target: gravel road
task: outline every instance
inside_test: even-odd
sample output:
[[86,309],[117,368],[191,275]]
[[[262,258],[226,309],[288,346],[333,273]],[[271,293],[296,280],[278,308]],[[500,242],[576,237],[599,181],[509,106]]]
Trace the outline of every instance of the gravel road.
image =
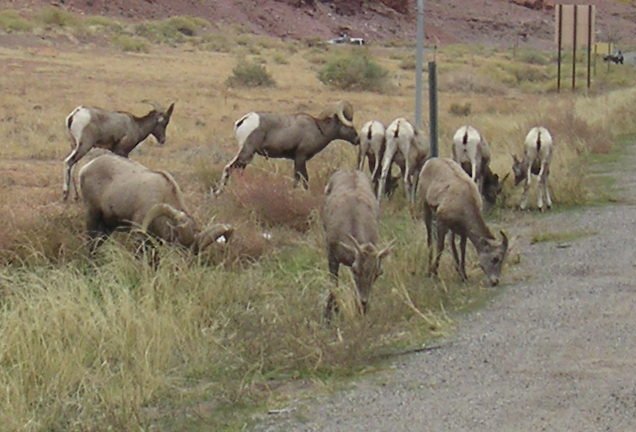
[[[636,241],[633,234],[636,229],[636,206],[624,203],[541,216],[549,232],[580,231],[588,234],[562,244],[551,242],[529,244],[529,230],[521,231],[522,266],[507,269],[532,275],[524,282],[502,287],[503,292],[483,309],[462,318],[456,333],[442,343],[442,349],[397,358],[389,370],[361,379],[344,391],[295,404],[291,413],[271,416],[256,428],[260,431],[628,431],[636,431]],[[625,203],[636,198],[636,174],[630,168],[636,160],[636,146],[632,146],[621,164],[626,169],[619,173]]]

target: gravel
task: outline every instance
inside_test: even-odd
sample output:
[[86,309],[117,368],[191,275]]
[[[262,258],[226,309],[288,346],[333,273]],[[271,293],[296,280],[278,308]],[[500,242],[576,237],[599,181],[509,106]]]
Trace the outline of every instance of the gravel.
[[[255,428],[260,431],[605,431],[636,431],[636,242],[632,234],[636,231],[636,205],[617,204],[547,215],[540,218],[550,232],[581,230],[590,234],[564,243],[552,242],[529,244],[529,229],[520,227],[522,266],[507,269],[529,275],[526,281],[500,287],[504,291],[484,308],[461,319],[457,332],[442,343],[444,348],[398,358],[389,370],[361,379],[344,391],[296,403],[288,413],[268,417]],[[636,173],[627,169],[621,174],[623,184],[635,185]],[[634,199],[636,193],[626,191],[623,198]],[[636,160],[632,153],[628,162]]]

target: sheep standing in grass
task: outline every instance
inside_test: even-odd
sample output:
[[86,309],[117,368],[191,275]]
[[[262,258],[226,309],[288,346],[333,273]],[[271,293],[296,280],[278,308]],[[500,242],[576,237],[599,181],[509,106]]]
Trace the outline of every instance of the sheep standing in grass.
[[64,172],[63,195],[65,201],[68,197],[70,185],[72,178],[76,200],[79,196],[72,173],[74,165],[94,147],[107,149],[116,154],[125,157],[142,141],[151,134],[155,137],[160,144],[165,144],[166,132],[174,107],[173,102],[166,111],[156,107],[144,116],[138,117],[126,112],[111,112],[99,108],[80,106],[74,109],[66,118],[66,126],[72,141],[71,152],[64,161],[65,168]]
[[376,176],[380,173],[379,169],[385,148],[385,128],[381,121],[373,120],[364,124],[360,131],[360,143],[357,164],[358,170],[363,171],[364,159],[368,158],[372,181],[376,182]]
[[489,204],[495,204],[497,196],[501,191],[502,187],[498,175],[493,173],[489,167],[490,159],[490,150],[488,144],[480,133],[473,126],[462,126],[456,132],[453,138],[452,155],[453,160],[460,164],[467,174],[471,176],[471,179],[477,183],[479,191]]
[[[329,271],[337,283],[340,263],[350,267],[354,277],[361,312],[367,313],[369,296],[373,284],[382,272],[382,261],[389,254],[391,247],[378,248],[379,230],[378,226],[379,212],[379,205],[375,198],[370,181],[361,171],[341,171],[334,172],[325,189],[326,198],[322,212],[323,227],[325,231]],[[325,315],[328,320],[337,308],[335,295],[331,292],[326,306]]]
[[[508,238],[502,230],[502,241],[498,242],[484,221],[482,214],[482,199],[474,182],[457,163],[450,159],[442,158],[434,158],[426,162],[420,174],[418,193],[418,205],[422,212],[426,227],[429,252],[428,262],[430,274],[436,274],[444,247],[446,235],[451,230],[451,248],[457,269],[462,279],[467,280],[465,268],[465,252],[467,239],[471,241],[478,253],[480,266],[488,278],[491,285],[498,285],[502,267],[508,248]],[[432,262],[433,251],[432,244],[433,217],[437,221],[437,255],[434,262]],[[457,252],[455,240],[457,234],[460,238],[460,257]]]
[[218,187],[213,192],[217,194],[221,193],[227,182],[232,171],[236,169],[244,169],[251,161],[255,154],[273,158],[285,158],[294,160],[294,180],[296,185],[300,180],[304,187],[308,187],[308,178],[306,162],[322,150],[331,142],[338,139],[345,140],[355,145],[359,143],[357,132],[353,125],[353,108],[351,104],[345,101],[340,101],[334,108],[326,109],[317,118],[303,113],[290,115],[274,113],[252,112],[239,119],[234,125],[234,131],[239,146],[239,150],[235,157],[225,166]]
[[512,169],[515,176],[515,186],[524,180],[526,180],[520,205],[520,210],[525,210],[527,207],[528,194],[531,182],[532,173],[538,176],[537,206],[542,212],[544,209],[543,195],[545,195],[545,201],[548,209],[552,208],[552,200],[550,195],[548,181],[550,173],[550,166],[553,149],[553,140],[549,131],[543,127],[533,127],[528,133],[525,139],[524,157],[520,160],[513,154],[513,165]]
[[413,202],[419,174],[421,169],[429,154],[430,146],[423,133],[415,128],[409,121],[404,118],[397,118],[386,128],[385,135],[385,150],[382,162],[382,170],[377,193],[377,199],[380,200],[383,194],[391,168],[393,161],[400,166],[404,180],[406,197],[409,202]]
[[82,197],[87,207],[87,229],[89,237],[93,240],[93,251],[109,235],[117,228],[136,226],[168,242],[178,244],[197,252],[206,248],[222,236],[227,240],[234,230],[230,225],[216,224],[207,229],[202,230],[185,206],[182,193],[177,183],[169,173],[162,171],[153,171],[138,163],[126,158],[111,154],[103,154],[82,167],[79,174]]

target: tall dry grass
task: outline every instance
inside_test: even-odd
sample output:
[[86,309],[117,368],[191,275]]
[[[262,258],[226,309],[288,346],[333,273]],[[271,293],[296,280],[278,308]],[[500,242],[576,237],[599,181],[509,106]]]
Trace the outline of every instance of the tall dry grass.
[[[220,430],[237,407],[279,400],[285,383],[348,376],[398,347],[418,346],[453,328],[450,316],[493,292],[480,286],[481,275],[470,250],[469,284],[461,285],[446,255],[439,280],[427,278],[425,235],[421,223],[412,219],[401,193],[383,206],[382,240],[396,240],[396,247],[373,291],[368,317],[356,317],[350,272],[343,267],[337,292],[343,312],[331,328],[320,318],[326,295],[331,288],[318,213],[326,180],[336,168],[354,166],[356,149],[345,143],[335,142],[309,162],[310,191],[291,188],[291,162],[256,157],[243,174],[234,173],[225,195],[212,200],[208,192],[237,148],[232,135],[232,122],[251,109],[319,113],[324,106],[342,98],[352,101],[358,126],[368,119],[390,120],[411,113],[413,87],[401,64],[409,52],[403,47],[370,47],[372,54],[396,81],[390,94],[332,90],[320,83],[315,65],[328,57],[328,49],[226,33],[202,37],[199,51],[150,45],[148,53],[126,53],[105,49],[90,57],[78,47],[0,48],[0,85],[4,90],[0,105],[0,214],[0,388],[0,423],[9,430],[129,430],[149,428],[184,430],[198,421]],[[165,147],[148,140],[130,155],[152,168],[172,171],[184,191],[191,210],[202,224],[214,219],[236,225],[236,235],[228,247],[217,245],[209,253],[196,257],[169,247],[160,247],[161,261],[156,271],[134,256],[124,235],[106,243],[94,261],[86,257],[82,204],[61,204],[62,160],[70,150],[63,119],[79,103],[145,113],[144,99],[177,103]],[[548,70],[538,55],[525,53],[514,60],[506,53],[451,47],[440,49],[440,149],[448,156],[453,131],[466,122],[477,126],[492,144],[493,169],[501,175],[510,170],[510,153],[520,153],[526,130],[537,122],[549,126],[556,142],[552,181],[556,206],[589,201],[590,195],[580,171],[585,154],[608,151],[618,134],[635,132],[632,88],[589,96],[561,97],[549,92],[550,81],[528,82],[521,88],[509,81],[522,62]],[[265,58],[285,59],[266,64],[278,87],[249,89],[225,87],[238,54],[249,56],[250,50]],[[458,117],[448,112],[452,103],[471,106],[468,116]],[[517,191],[507,184],[508,205],[514,205]],[[90,25],[101,28],[113,24],[96,20]],[[514,267],[507,267],[506,278],[514,279]],[[610,77],[607,88],[622,80]]]

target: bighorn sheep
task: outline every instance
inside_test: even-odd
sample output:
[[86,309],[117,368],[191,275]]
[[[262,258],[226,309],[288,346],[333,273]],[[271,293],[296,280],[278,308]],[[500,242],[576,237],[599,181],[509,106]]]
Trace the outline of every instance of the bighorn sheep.
[[354,145],[358,145],[358,134],[353,125],[353,107],[349,102],[341,101],[333,108],[325,110],[317,117],[302,113],[289,115],[274,113],[250,112],[234,123],[234,132],[238,142],[239,150],[235,157],[225,166],[218,186],[214,193],[219,194],[225,186],[229,178],[231,170],[245,168],[256,154],[273,158],[284,158],[294,160],[294,178],[295,184],[302,180],[303,187],[307,187],[308,181],[306,162],[323,149],[333,140],[340,139],[348,141]]
[[383,194],[392,163],[395,161],[400,167],[404,178],[406,197],[409,202],[413,202],[417,186],[418,176],[429,154],[430,146],[423,133],[415,128],[409,121],[404,118],[397,118],[386,128],[385,137],[385,150],[382,162],[382,170],[376,198],[380,200]]
[[156,107],[143,117],[138,117],[126,112],[110,112],[99,108],[79,106],[68,115],[65,123],[71,138],[71,152],[64,160],[64,173],[63,196],[64,201],[68,198],[70,183],[72,179],[77,200],[78,194],[75,181],[72,175],[73,166],[94,147],[104,148],[118,155],[125,157],[142,141],[151,133],[161,145],[165,143],[166,130],[174,108],[173,102],[166,111]]
[[489,167],[490,159],[490,150],[488,144],[480,133],[473,126],[462,126],[456,132],[453,138],[452,157],[465,171],[478,186],[479,191],[489,204],[494,204],[498,195],[501,191],[502,187],[498,175],[494,174]]
[[358,170],[363,171],[364,159],[368,158],[369,164],[369,168],[371,172],[371,178],[375,181],[378,173],[385,147],[385,128],[381,121],[373,120],[364,124],[360,131],[360,143],[357,164]]
[[114,154],[104,154],[92,160],[81,169],[79,174],[82,197],[87,206],[87,229],[89,237],[93,240],[93,251],[115,228],[136,226],[166,241],[184,246],[196,252],[203,250],[222,236],[227,240],[234,230],[230,225],[216,224],[205,230],[201,229],[186,208],[180,188],[171,175],[163,171],[153,171],[132,160]]
[[532,174],[538,175],[538,181],[539,187],[537,195],[537,206],[543,212],[543,197],[544,193],[548,210],[552,207],[552,202],[549,190],[548,182],[550,171],[550,165],[553,149],[553,140],[549,131],[543,127],[533,127],[528,133],[525,139],[525,146],[523,158],[519,160],[516,155],[512,155],[513,159],[513,165],[512,169],[515,176],[515,185],[518,185],[521,181],[526,180],[520,205],[521,210],[525,210],[527,206],[528,192],[530,187]]
[[[502,241],[498,242],[484,221],[482,214],[482,200],[474,182],[454,160],[443,158],[434,158],[426,162],[420,174],[418,193],[418,202],[423,214],[427,232],[427,241],[429,249],[428,265],[430,274],[436,274],[444,247],[446,233],[451,230],[451,247],[458,272],[463,280],[467,280],[465,268],[465,251],[467,238],[472,242],[478,254],[480,266],[488,278],[491,285],[498,285],[502,266],[508,250],[508,238],[502,230]],[[437,223],[437,255],[434,263],[432,263],[432,222],[434,216]],[[458,255],[454,235],[460,236],[460,247],[461,259]]]
[[[329,271],[337,283],[340,264],[351,267],[355,282],[361,312],[367,313],[369,296],[372,285],[382,272],[382,261],[390,253],[391,245],[380,249],[377,245],[379,234],[378,224],[379,214],[379,205],[375,198],[370,181],[361,171],[345,171],[339,170],[332,175],[325,189],[326,198],[322,211],[322,217],[326,238]],[[336,308],[337,310],[335,295],[331,291],[326,306],[325,315],[328,320]]]

